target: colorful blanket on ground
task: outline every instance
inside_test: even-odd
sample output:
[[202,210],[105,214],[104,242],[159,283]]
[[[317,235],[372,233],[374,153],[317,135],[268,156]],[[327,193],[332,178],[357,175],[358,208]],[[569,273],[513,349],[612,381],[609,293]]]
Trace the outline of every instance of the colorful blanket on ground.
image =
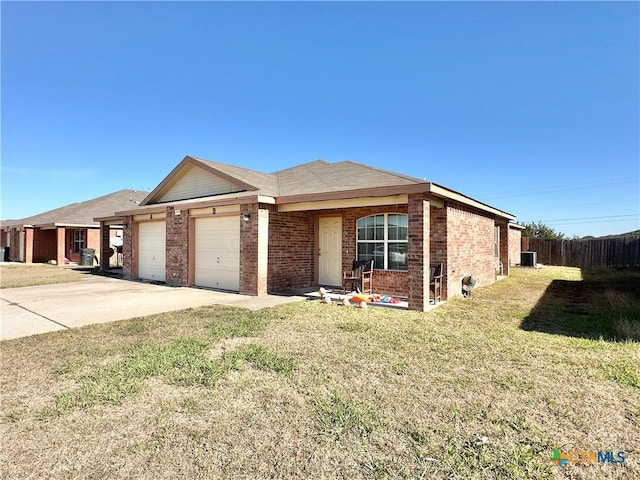
[[395,304],[402,303],[399,299],[389,296],[382,296],[377,294],[369,295],[357,294],[352,296],[350,300],[354,302],[375,302]]

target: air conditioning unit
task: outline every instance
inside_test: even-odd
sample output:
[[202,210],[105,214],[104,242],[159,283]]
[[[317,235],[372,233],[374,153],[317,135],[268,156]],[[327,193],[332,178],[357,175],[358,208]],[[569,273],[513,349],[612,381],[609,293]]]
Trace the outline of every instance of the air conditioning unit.
[[520,265],[523,267],[535,267],[537,263],[537,252],[533,251],[527,251],[525,252],[521,252],[521,260]]

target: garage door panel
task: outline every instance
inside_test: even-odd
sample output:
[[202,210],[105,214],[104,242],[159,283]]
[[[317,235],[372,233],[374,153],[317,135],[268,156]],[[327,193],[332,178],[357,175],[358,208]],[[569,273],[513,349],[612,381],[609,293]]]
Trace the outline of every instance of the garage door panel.
[[138,229],[138,275],[140,278],[158,281],[165,281],[166,277],[166,222],[149,222],[147,223],[140,223]]
[[240,234],[239,216],[229,217],[205,218],[195,220],[195,285],[238,291],[239,290]]

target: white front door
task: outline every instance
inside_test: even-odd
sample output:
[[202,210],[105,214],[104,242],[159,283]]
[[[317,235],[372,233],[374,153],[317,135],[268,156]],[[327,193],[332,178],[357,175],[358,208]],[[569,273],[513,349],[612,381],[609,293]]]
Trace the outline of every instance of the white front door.
[[322,285],[341,285],[342,279],[342,217],[319,217],[319,254],[318,263],[319,267],[318,276],[318,282]]
[[236,216],[227,217],[211,217],[195,219],[195,285],[235,291],[239,291],[240,277],[239,271],[240,261],[240,217]]

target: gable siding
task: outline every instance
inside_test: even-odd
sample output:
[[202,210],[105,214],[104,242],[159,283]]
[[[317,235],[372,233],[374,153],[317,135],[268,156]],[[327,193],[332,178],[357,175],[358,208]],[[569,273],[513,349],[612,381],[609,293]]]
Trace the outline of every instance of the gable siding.
[[167,202],[214,195],[230,193],[242,191],[242,189],[222,178],[198,168],[191,167],[172,187],[157,200],[157,202]]

